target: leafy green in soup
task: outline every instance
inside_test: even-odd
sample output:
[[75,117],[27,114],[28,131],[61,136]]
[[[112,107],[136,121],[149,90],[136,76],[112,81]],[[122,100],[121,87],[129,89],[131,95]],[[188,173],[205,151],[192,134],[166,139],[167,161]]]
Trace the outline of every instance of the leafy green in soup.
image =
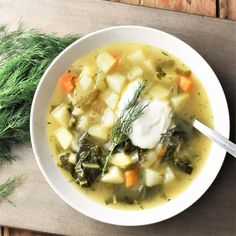
[[83,193],[101,203],[114,207],[126,209],[148,208],[169,201],[188,187],[201,168],[210,148],[210,141],[192,128],[191,121],[195,117],[211,127],[213,120],[210,106],[205,91],[190,69],[178,59],[163,50],[148,45],[126,42],[108,45],[93,51],[75,61],[59,79],[51,100],[47,120],[47,130],[49,143],[54,160],[70,182],[74,185]]

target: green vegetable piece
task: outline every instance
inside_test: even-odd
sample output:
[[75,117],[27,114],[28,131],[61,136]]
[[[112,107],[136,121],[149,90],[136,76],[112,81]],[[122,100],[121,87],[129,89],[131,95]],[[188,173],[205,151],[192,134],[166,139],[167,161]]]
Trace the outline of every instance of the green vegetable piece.
[[68,171],[73,177],[74,171],[74,167],[76,166],[68,161],[69,159],[69,155],[71,154],[67,153],[63,153],[59,155],[59,158],[61,163],[61,167],[65,170]]
[[164,76],[165,77],[166,74],[160,66],[157,68],[157,70],[155,74],[157,78],[161,80]]
[[192,71],[191,73],[191,70],[182,70],[178,68],[176,68],[175,72],[179,75],[186,76],[187,76],[187,77],[191,75]]
[[174,161],[174,163],[178,169],[179,169],[187,174],[191,175],[191,174],[193,170],[193,168],[189,160],[177,159]]
[[161,142],[161,143],[166,144],[167,144],[167,148],[165,153],[163,157],[162,158],[161,162],[168,161],[172,160],[175,152],[177,148],[181,143],[183,139],[185,134],[184,131],[183,131],[177,127],[173,127],[175,128],[168,129],[166,133],[162,135]]

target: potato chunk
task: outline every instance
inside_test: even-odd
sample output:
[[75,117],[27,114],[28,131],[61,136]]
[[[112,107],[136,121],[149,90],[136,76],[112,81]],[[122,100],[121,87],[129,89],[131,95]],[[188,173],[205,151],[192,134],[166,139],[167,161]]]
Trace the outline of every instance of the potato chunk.
[[147,152],[144,157],[144,160],[141,164],[141,166],[145,168],[149,168],[157,159],[157,155],[155,151],[154,150],[151,150],[147,151]]
[[107,76],[107,82],[110,89],[114,92],[118,94],[120,94],[122,90],[122,89],[124,86],[126,80],[125,76],[119,73],[114,73]]
[[139,67],[137,66],[133,66],[135,67],[132,67],[129,71],[127,75],[128,80],[132,80],[131,81],[136,79],[138,78],[142,78],[143,74],[143,70]]
[[115,108],[116,108],[119,101],[120,97],[119,95],[109,90],[107,90],[103,93],[105,94],[102,94],[102,99],[105,103],[107,105],[113,110],[115,110]]
[[80,76],[79,85],[82,89],[83,91],[86,95],[92,92],[93,90],[93,85],[94,87],[93,79],[89,76],[85,75],[81,75],[83,76]]
[[116,59],[108,53],[105,51],[101,53],[100,53],[97,58],[96,61],[97,66],[104,72],[107,73],[113,66],[116,62]]
[[156,69],[154,64],[152,60],[150,59],[148,59],[144,61],[143,64],[144,68],[149,72],[151,73],[155,73]]
[[124,169],[130,165],[131,163],[132,165],[132,161],[130,156],[124,153],[118,153],[114,155],[113,155],[110,161],[112,164],[117,166],[123,169]]
[[129,61],[135,64],[137,63],[141,63],[142,62],[146,59],[144,53],[142,52],[144,51],[140,49],[140,50],[134,52],[127,57]]
[[66,128],[68,127],[70,118],[70,114],[65,104],[62,104],[58,106],[53,110],[52,115],[53,118],[57,123]]
[[155,85],[150,89],[149,93],[152,99],[163,100],[164,100],[168,99],[170,95],[170,91],[166,88],[160,85]]
[[163,175],[162,175],[156,171],[152,169],[145,169],[145,177],[146,185],[149,187],[156,186],[154,185],[162,184],[163,180]]
[[103,124],[108,127],[112,127],[115,123],[117,118],[115,114],[110,108],[106,108],[103,115],[102,120]]
[[176,112],[180,112],[181,111],[188,105],[190,100],[190,96],[189,93],[182,93],[176,96],[171,98],[171,102],[173,107]]
[[175,181],[175,176],[173,172],[170,167],[167,167],[165,175],[165,183],[172,182],[174,179]]
[[84,65],[82,70],[80,76],[82,75],[86,75],[92,77],[96,74],[96,66],[86,65]]
[[123,173],[117,166],[112,166],[104,176],[102,176],[101,181],[106,183],[115,184],[120,184],[124,182],[124,178]]
[[102,125],[97,125],[90,127],[88,131],[89,134],[94,137],[101,140],[106,141],[108,138],[108,131],[107,127],[106,127]]
[[63,127],[60,128],[55,131],[55,135],[59,143],[64,150],[68,149],[70,147],[73,137],[73,136],[69,130]]

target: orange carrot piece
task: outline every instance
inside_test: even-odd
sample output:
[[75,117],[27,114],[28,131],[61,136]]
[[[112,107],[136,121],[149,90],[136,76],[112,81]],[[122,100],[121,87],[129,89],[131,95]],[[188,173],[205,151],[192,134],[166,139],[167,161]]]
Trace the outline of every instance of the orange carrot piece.
[[135,169],[131,169],[133,170],[129,170],[125,171],[125,186],[128,188],[134,186],[136,184],[138,179],[137,172]]
[[189,92],[193,85],[193,81],[191,77],[180,76],[180,78],[178,82],[178,84],[180,88],[183,92]]
[[121,62],[121,56],[117,55],[112,56],[116,59],[116,61],[115,66],[119,66]]
[[158,156],[158,159],[161,159],[164,155],[166,151],[166,147],[167,149],[166,145],[164,146],[160,149]]
[[74,80],[74,76],[71,74],[67,72],[65,73],[60,77],[59,82],[61,88],[65,93],[69,93],[73,91],[75,87]]

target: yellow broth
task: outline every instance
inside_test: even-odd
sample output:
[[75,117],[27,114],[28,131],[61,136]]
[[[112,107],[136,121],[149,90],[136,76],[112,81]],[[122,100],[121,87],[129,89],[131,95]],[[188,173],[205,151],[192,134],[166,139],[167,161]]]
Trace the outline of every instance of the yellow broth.
[[[148,87],[144,92],[148,96],[148,91],[153,85],[159,84],[170,91],[170,97],[175,96],[176,91],[176,75],[176,68],[185,71],[190,69],[178,59],[169,53],[158,48],[142,44],[129,42],[125,42],[105,46],[95,50],[83,56],[73,63],[68,70],[75,75],[79,77],[80,73],[84,66],[91,65],[95,72],[97,71],[96,60],[99,54],[105,51],[114,56],[120,55],[121,63],[112,67],[107,74],[111,74],[115,72],[127,75],[133,64],[126,58],[131,54],[141,49],[147,59],[149,59],[157,65],[159,62],[174,60],[174,66],[164,66],[165,75],[164,78],[157,78],[147,67],[142,66],[142,62],[137,62],[136,65],[142,68],[143,72],[142,78],[148,81]],[[175,180],[163,185],[161,189],[152,197],[142,201],[142,202],[129,205],[124,203],[109,204],[108,206],[111,207],[130,210],[135,209],[151,208],[169,201],[179,195],[189,186],[200,171],[206,160],[210,149],[211,143],[208,139],[199,133],[196,133],[194,139],[190,140],[185,143],[185,147],[190,150],[193,170],[191,176],[176,169],[174,170]],[[213,127],[213,118],[208,98],[206,92],[200,82],[192,72],[191,76],[194,82],[193,88],[189,91],[190,99],[183,109],[177,112],[182,118],[188,119],[195,117],[207,125]],[[47,120],[47,134],[52,157],[57,165],[61,165],[58,156],[62,149],[55,138],[55,131],[60,127],[55,121],[51,114],[53,108],[63,103],[68,103],[67,94],[63,92],[58,83],[52,95],[49,106]],[[77,184],[69,173],[60,167],[59,168],[63,174],[79,191],[100,204],[105,204],[105,200],[112,193],[113,185],[108,183],[96,182],[89,188],[84,188]],[[83,110],[85,114],[90,113],[91,106],[87,106],[90,107]],[[129,81],[126,81],[123,91],[126,88]],[[99,123],[101,119],[99,117],[95,122]],[[98,91],[101,94],[105,91]],[[98,98],[103,95],[98,95]],[[95,106],[96,108],[96,99]]]

